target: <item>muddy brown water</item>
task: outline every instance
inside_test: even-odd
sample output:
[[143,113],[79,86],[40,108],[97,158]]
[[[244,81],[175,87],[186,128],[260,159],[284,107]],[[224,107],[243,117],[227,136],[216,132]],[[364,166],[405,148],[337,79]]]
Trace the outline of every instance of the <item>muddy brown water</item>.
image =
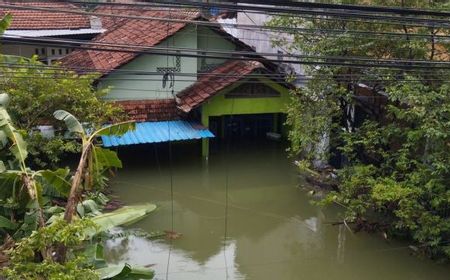
[[[158,205],[158,210],[133,226],[147,231],[168,230],[172,229],[182,234],[181,238],[171,241],[129,237],[107,242],[106,250],[109,262],[151,266],[156,272],[156,279],[210,280],[221,279],[255,279],[260,280],[287,279],[390,280],[429,280],[450,279],[450,266],[439,264],[412,255],[407,242],[385,241],[380,235],[360,233],[353,234],[343,226],[333,226],[328,223],[338,220],[341,209],[334,207],[323,209],[312,204],[291,161],[287,157],[284,144],[267,141],[241,141],[225,147],[214,147],[207,163],[200,158],[199,144],[173,145],[172,161],[168,160],[167,145],[159,144],[119,150],[125,166],[111,182],[114,194],[127,204],[150,202]],[[173,213],[170,186],[171,177],[173,189]],[[226,211],[226,196],[228,192],[228,210]]]

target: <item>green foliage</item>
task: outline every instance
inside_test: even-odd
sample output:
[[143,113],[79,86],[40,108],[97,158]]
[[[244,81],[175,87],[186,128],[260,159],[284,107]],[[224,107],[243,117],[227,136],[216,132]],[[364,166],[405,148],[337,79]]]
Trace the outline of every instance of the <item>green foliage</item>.
[[[329,158],[332,150],[341,153],[346,159],[346,164],[339,172],[338,177],[340,182],[339,191],[330,193],[321,203],[337,203],[345,207],[345,220],[361,225],[368,221],[375,224],[392,235],[405,236],[418,243],[423,252],[431,256],[450,259],[448,243],[450,239],[450,115],[450,72],[431,68],[421,71],[408,72],[403,70],[341,66],[307,67],[305,72],[312,77],[306,88],[292,92],[293,99],[288,112],[288,123],[292,129],[290,133],[292,153],[310,161]],[[282,45],[290,50],[300,50],[302,54],[316,56],[363,57],[374,59],[390,59],[437,61],[448,60],[449,44],[434,37],[436,35],[450,35],[448,30],[435,27],[414,27],[383,23],[353,22],[330,18],[326,20],[319,19],[311,20],[298,17],[277,16],[268,24],[277,26],[311,28],[318,31],[313,33],[294,33],[292,44],[282,39],[274,39],[274,45]],[[444,9],[449,1],[405,0],[371,0],[370,5],[399,6],[411,8]],[[381,91],[386,93],[386,103],[362,102],[354,88],[363,83],[373,90],[374,100],[383,100],[384,96],[376,93]],[[353,105],[365,113],[365,121],[353,121],[347,110]],[[325,135],[331,136],[331,148],[325,155],[318,152]],[[405,36],[354,34],[346,30],[379,33],[393,32]],[[341,29],[341,33],[333,35],[320,29]],[[355,0],[348,0],[346,4],[360,4]],[[409,34],[427,35],[421,37]],[[339,4],[345,1],[332,1]]]
[[68,154],[75,154],[81,150],[81,145],[76,141],[71,140],[66,138],[62,135],[56,135],[52,138],[48,138],[44,137],[41,133],[37,132],[33,132],[24,136],[25,140],[28,144],[28,148],[30,165],[41,168],[56,168],[60,165],[61,159],[64,159],[64,156]]
[[[88,219],[84,218],[75,220],[69,224],[61,218],[56,219],[48,226],[35,231],[27,237],[16,243],[15,247],[8,252],[10,259],[10,265],[1,271],[1,275],[9,279],[19,279],[23,280],[32,279],[54,280],[65,279],[69,280],[82,279],[150,279],[154,278],[154,272],[146,268],[132,267],[128,264],[118,265],[109,265],[104,260],[102,245],[92,238],[99,232],[106,232],[114,226],[133,222],[150,212],[151,205],[130,206],[126,211],[118,211],[106,214],[99,214],[98,218]],[[62,244],[70,249],[68,260],[63,264],[56,262],[53,258],[53,252]],[[36,252],[44,252],[45,257],[41,259],[37,256]],[[123,212],[134,214],[124,217]]]
[[[0,56],[0,61],[3,65],[0,70],[3,74],[0,78],[0,86],[4,92],[9,94],[11,101],[9,108],[9,113],[16,123],[19,130],[31,131],[39,125],[52,125],[56,127],[57,131],[62,128],[61,124],[51,118],[52,113],[58,110],[66,110],[79,117],[79,121],[98,128],[105,123],[121,120],[123,116],[121,109],[110,102],[102,101],[101,98],[107,94],[107,89],[97,90],[93,85],[97,75],[79,75],[74,72],[53,66],[49,67],[38,61],[37,56],[30,59],[18,57]],[[56,167],[64,152],[79,151],[79,147],[74,140],[62,138],[65,135],[57,134],[57,139],[45,139],[37,130],[25,137],[32,151],[30,161],[38,167]],[[14,63],[14,67],[9,67],[8,63]]]
[[82,245],[86,237],[83,233],[87,228],[95,229],[95,225],[90,220],[78,220],[70,224],[62,220],[58,220],[50,226],[40,229],[32,234],[27,238],[22,239],[9,253],[10,259],[10,265],[2,270],[2,275],[8,279],[27,280],[44,279],[53,280],[66,279],[64,280],[87,279],[99,279],[99,276],[94,272],[93,267],[89,266],[81,256],[75,256],[63,264],[58,263],[52,260],[51,255],[43,260],[36,259],[36,252],[46,251],[50,251],[60,243],[72,248]]
[[12,17],[10,14],[6,14],[0,21],[0,34],[4,34],[3,33],[7,28],[10,24]]

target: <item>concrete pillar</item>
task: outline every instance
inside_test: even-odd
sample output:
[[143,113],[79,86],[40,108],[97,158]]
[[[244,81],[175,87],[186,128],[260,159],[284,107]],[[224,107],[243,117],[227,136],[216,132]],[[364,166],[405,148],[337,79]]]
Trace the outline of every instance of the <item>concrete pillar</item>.
[[[205,157],[203,158],[208,159],[209,155],[209,140],[208,138],[204,138],[203,140],[202,138],[202,157]],[[207,128],[209,129],[209,116],[205,114],[202,111],[202,125]]]

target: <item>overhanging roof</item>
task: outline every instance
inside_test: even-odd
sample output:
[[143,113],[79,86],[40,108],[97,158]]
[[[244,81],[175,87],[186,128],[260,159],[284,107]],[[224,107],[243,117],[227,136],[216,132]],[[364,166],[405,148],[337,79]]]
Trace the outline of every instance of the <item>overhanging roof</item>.
[[121,136],[102,136],[103,146],[106,147],[112,147],[132,145],[141,144],[156,143],[172,141],[192,140],[195,139],[210,138],[215,137],[208,129],[196,123],[181,120],[179,121],[144,122],[136,123],[136,129],[128,132]]
[[34,30],[6,30],[4,33],[4,37],[8,37],[9,35],[14,36],[37,37],[41,37],[64,36],[75,35],[96,34],[100,34],[106,31],[106,29],[84,28],[82,29],[56,29]]

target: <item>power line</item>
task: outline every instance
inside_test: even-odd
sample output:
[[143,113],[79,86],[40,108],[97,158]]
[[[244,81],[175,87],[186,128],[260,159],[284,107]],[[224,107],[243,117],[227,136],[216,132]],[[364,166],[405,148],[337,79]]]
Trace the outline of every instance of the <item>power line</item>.
[[[13,5],[5,4],[0,4],[0,8],[5,8],[23,10],[28,10],[58,12],[73,14],[76,14],[120,18],[147,20],[167,21],[177,23],[186,23],[207,25],[216,27],[221,24],[218,23],[201,21],[201,20],[172,19],[157,17],[113,14],[109,13],[105,13],[59,9],[42,7]],[[404,17],[400,18],[395,18],[394,16],[395,22],[391,22],[391,24],[397,24],[417,26],[428,27],[433,27],[450,28],[450,21],[446,20],[438,20],[430,21],[429,19],[409,18],[410,22],[400,22],[398,21],[409,19]],[[311,12],[310,13],[321,16],[338,16],[346,19],[345,13],[328,13],[321,11]],[[360,14],[359,17],[365,19],[388,19],[391,17],[376,16],[368,14]],[[296,10],[295,13],[308,13],[308,11]],[[285,11],[292,14],[292,8]],[[422,21],[422,24],[417,23]],[[101,2],[96,4],[102,4]],[[274,8],[270,9],[274,11]]]
[[[239,4],[251,4],[255,8],[254,4],[268,6],[299,8],[318,9],[347,10],[365,11],[381,13],[386,13],[404,15],[418,15],[444,17],[450,17],[450,11],[446,10],[440,11],[424,9],[384,6],[355,5],[343,4],[337,4],[312,2],[278,0],[244,0],[239,2]],[[223,0],[218,3],[201,3],[192,1],[176,0],[152,0],[153,3],[168,4],[178,4],[183,3],[186,5],[199,5],[216,7],[222,7],[216,5],[227,5],[225,4],[236,6],[236,1],[229,1]],[[73,1],[69,0],[69,2],[77,3],[89,2],[87,1]],[[247,8],[249,5],[245,5]]]
[[[8,68],[7,71],[3,70],[2,73],[17,73],[16,71],[12,71],[12,69],[22,69],[39,70],[46,71],[44,70],[63,71],[87,71],[92,72],[105,70],[103,69],[96,69],[80,67],[76,67],[62,68],[61,66],[33,65],[29,65],[18,63],[0,63],[0,67],[3,66]],[[225,73],[199,72],[181,72],[179,73],[173,73],[178,77],[184,78],[187,77],[193,77],[197,78],[198,76],[221,77],[225,78],[234,77],[243,77],[239,74]],[[297,74],[293,75],[278,73],[269,73],[251,73],[244,76],[247,78],[254,78],[265,77],[283,79],[289,77],[293,77],[301,79],[305,79],[309,77],[308,75]],[[332,75],[324,75],[316,74],[315,77],[328,77],[332,76],[335,78],[348,78],[357,77],[363,75],[375,75],[382,76],[380,75],[393,76],[401,73],[392,73],[389,72],[385,73],[356,73],[352,74],[340,73]],[[160,76],[164,73],[144,70],[136,70],[118,69],[113,72],[126,75],[143,76]],[[442,73],[437,73],[433,71],[403,70],[409,74],[432,75],[435,77],[440,76],[446,77],[450,76],[450,73],[446,74]],[[57,75],[57,73],[47,73],[49,74],[53,74]],[[179,81],[186,81],[185,78]],[[85,79],[91,79],[93,78],[87,77]],[[45,71],[40,73],[45,74]],[[155,80],[160,81],[160,78]],[[36,73],[37,76],[39,73]]]
[[[47,38],[21,37],[8,36],[3,38],[5,42],[33,45],[39,44],[44,46],[73,48],[106,52],[114,52],[176,56],[198,58],[203,58],[245,60],[255,60],[262,59],[262,56],[278,56],[278,54],[270,53],[263,53],[243,51],[226,51],[204,50],[185,48],[147,47],[125,44],[116,44],[97,42],[74,40],[67,40]],[[287,57],[297,58],[299,60],[270,59],[266,57],[265,61],[277,63],[283,63],[313,65],[326,65],[356,67],[356,66],[367,67],[406,68],[406,69],[417,68],[450,69],[450,62],[438,61],[412,60],[386,59],[375,59],[360,57],[346,57],[301,55],[287,54],[283,55]],[[235,55],[246,55],[250,57],[241,57]],[[206,55],[200,53],[211,53],[214,55]],[[314,62],[310,59],[316,59]]]
[[[324,16],[328,16],[340,18],[361,18],[375,20],[390,20],[394,23],[403,23],[412,24],[416,26],[432,26],[441,24],[445,24],[450,28],[450,22],[446,19],[439,19],[410,17],[404,16],[408,10],[417,15],[429,15],[430,11],[422,10],[422,14],[420,10],[396,9],[403,13],[401,17],[397,16],[377,15],[389,11],[388,8],[378,7],[371,7],[376,9],[377,14],[371,13],[367,13],[362,9],[358,10],[345,7],[341,5],[335,5],[333,9],[325,7],[305,7],[308,5],[296,6],[297,3],[302,4],[308,4],[308,3],[284,1],[281,4],[276,1],[271,1],[272,5],[268,5],[266,1],[256,3],[259,5],[242,5],[218,3],[207,3],[188,1],[157,1],[152,2],[161,4],[170,5],[173,7],[199,7],[201,8],[210,7],[226,9],[234,11],[252,11],[288,14]],[[154,7],[154,5],[139,3],[101,3],[82,1],[69,1],[73,3],[80,3],[97,5],[115,5],[137,7]],[[450,13],[441,12],[441,17],[448,18]]]

